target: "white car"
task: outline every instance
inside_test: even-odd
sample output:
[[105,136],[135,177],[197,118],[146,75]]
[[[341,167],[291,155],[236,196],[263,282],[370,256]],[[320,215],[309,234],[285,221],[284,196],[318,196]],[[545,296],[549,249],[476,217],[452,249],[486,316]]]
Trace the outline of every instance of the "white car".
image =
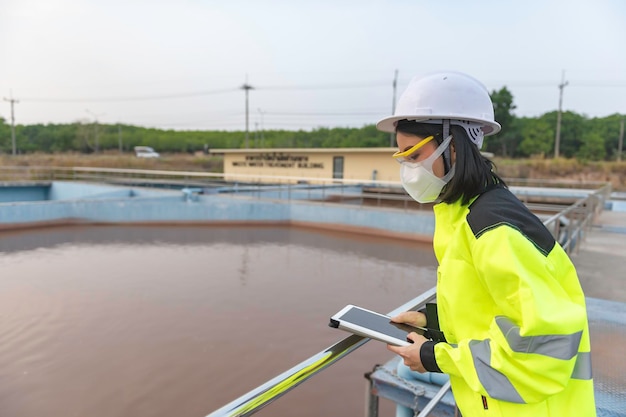
[[134,149],[136,157],[143,158],[159,158],[160,154],[156,152],[153,148],[145,146],[138,146],[134,147]]

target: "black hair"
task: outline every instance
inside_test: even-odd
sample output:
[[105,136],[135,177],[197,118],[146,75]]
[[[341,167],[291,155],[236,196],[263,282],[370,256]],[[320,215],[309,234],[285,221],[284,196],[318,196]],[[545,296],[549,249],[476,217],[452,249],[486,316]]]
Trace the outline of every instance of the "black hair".
[[425,138],[429,136],[434,136],[438,143],[442,142],[443,125],[439,124],[420,123],[404,119],[397,122],[396,128],[396,132],[402,132],[400,133],[415,135],[420,137]]
[[[450,125],[450,133],[453,137],[453,141],[455,148],[455,173],[443,190],[439,200],[448,203],[453,203],[461,199],[462,204],[468,204],[471,199],[491,188],[499,185],[506,188],[506,184],[495,172],[495,164],[490,160],[481,154],[479,149],[472,143],[463,127],[456,125]],[[443,125],[439,124],[420,123],[406,120],[402,120],[397,123],[396,132],[416,135],[421,137],[434,136],[438,143],[443,142]]]

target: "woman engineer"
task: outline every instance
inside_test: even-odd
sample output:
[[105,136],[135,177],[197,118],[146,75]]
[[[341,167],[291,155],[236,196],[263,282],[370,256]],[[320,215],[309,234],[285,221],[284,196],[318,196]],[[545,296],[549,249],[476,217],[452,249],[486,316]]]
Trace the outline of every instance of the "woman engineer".
[[538,218],[510,192],[505,183],[495,172],[493,163],[480,153],[484,136],[497,133],[501,127],[494,119],[493,105],[487,90],[480,82],[465,74],[454,72],[438,72],[414,78],[400,98],[394,114],[377,123],[378,130],[396,133],[398,150],[393,157],[401,163],[401,183],[412,199],[422,203],[434,202],[435,228],[433,240],[434,251],[439,264],[437,272],[437,317],[427,317],[424,312],[404,312],[392,320],[425,327],[438,321],[444,340],[433,341],[411,332],[412,345],[406,347],[388,346],[389,350],[401,356],[405,365],[417,372],[441,372],[449,375],[455,401],[464,417],[485,416],[529,417],[596,416],[591,369],[590,345],[585,300],[574,266],[565,252]]

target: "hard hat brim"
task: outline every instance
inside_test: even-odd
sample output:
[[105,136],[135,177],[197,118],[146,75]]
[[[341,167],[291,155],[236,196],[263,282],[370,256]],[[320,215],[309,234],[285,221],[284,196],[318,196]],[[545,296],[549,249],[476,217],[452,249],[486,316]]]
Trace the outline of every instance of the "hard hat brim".
[[430,115],[427,117],[417,117],[414,115],[393,115],[380,120],[376,125],[377,129],[383,132],[392,133],[396,133],[396,123],[400,120],[409,120],[419,122],[424,122],[435,119],[461,120],[475,122],[483,125],[482,128],[485,136],[493,135],[497,133],[501,130],[500,124],[496,122],[473,118],[463,117],[456,118],[456,117],[449,115]]

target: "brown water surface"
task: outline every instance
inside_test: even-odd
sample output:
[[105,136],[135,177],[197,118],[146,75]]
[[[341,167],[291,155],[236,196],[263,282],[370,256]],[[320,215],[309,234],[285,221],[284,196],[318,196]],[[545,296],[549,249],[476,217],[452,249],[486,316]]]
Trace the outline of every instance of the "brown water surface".
[[[327,327],[328,317],[350,302],[385,313],[435,285],[435,258],[429,245],[399,244],[389,240],[358,238],[284,228],[146,227],[66,227],[2,233],[0,237],[0,416],[7,417],[204,416],[346,336],[343,332]],[[382,343],[371,342],[261,411],[259,415],[302,416],[363,416],[365,396],[364,372],[392,357]]]

